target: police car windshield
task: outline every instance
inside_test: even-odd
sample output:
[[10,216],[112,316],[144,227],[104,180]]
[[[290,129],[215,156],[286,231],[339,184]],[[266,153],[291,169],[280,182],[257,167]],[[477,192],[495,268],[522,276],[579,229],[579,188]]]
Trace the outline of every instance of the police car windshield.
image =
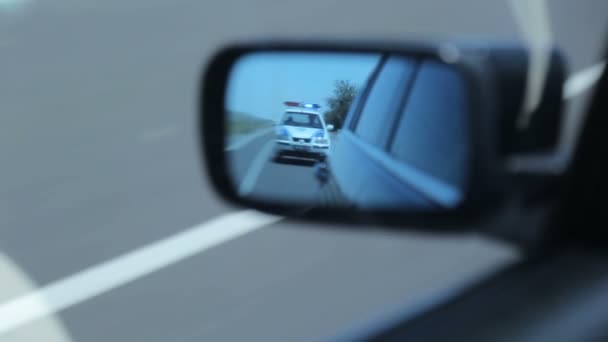
[[314,114],[306,113],[298,113],[286,112],[283,118],[282,124],[285,125],[302,127],[319,128],[323,128],[321,121],[318,115]]

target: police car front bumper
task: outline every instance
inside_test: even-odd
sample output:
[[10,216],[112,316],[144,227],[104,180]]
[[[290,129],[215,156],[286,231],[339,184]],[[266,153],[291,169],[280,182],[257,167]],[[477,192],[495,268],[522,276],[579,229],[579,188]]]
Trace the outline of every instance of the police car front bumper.
[[286,141],[276,141],[275,153],[278,155],[291,156],[303,158],[317,159],[319,157],[324,157],[328,154],[329,148],[329,144],[322,144],[306,143]]

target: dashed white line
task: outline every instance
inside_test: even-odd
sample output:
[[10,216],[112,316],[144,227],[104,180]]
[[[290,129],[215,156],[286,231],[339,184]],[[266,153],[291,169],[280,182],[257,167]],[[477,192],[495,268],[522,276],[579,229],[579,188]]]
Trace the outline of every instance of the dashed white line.
[[589,89],[597,82],[598,82],[606,68],[606,61],[602,61],[593,65],[575,73],[568,78],[564,85],[563,94],[564,99],[569,99],[578,95]]
[[[566,171],[574,150],[575,144],[561,138],[562,144],[556,153],[537,155],[517,155],[509,157],[507,164],[510,170],[517,172],[538,172],[558,175]],[[570,75],[564,84],[563,93],[563,99],[568,100],[575,97],[592,88],[598,82],[606,68],[606,62],[602,61]],[[582,120],[583,116],[579,116],[575,117],[571,117],[571,119]],[[567,131],[563,131],[562,135],[566,132]]]
[[140,134],[139,139],[142,142],[151,142],[177,135],[179,132],[179,127],[176,125],[168,125],[166,126],[147,130]]
[[77,273],[4,303],[0,305],[0,337],[25,324],[67,308],[109,291],[218,245],[280,220],[280,217],[263,214],[252,210],[238,212],[226,214],[196,226],[170,237],[140,248],[128,253]]
[[[21,329],[16,329],[2,336],[2,342],[33,341],[67,342],[72,340],[65,327],[59,319],[51,316],[52,317],[45,317],[29,324]],[[13,298],[33,290],[36,287],[34,282],[29,278],[25,272],[6,255],[0,253],[0,279],[2,279],[2,286],[0,286],[0,302],[9,298]]]
[[530,54],[524,102],[517,123],[520,128],[526,128],[530,121],[531,116],[540,103],[550,64],[551,52],[553,41],[549,16],[545,0],[511,0],[510,3],[515,17],[524,36],[526,42],[530,50]]
[[241,196],[246,196],[252,192],[264,167],[268,161],[271,157],[272,151],[274,145],[274,141],[268,141],[257,154],[251,165],[247,171],[244,177],[241,181],[238,191]]

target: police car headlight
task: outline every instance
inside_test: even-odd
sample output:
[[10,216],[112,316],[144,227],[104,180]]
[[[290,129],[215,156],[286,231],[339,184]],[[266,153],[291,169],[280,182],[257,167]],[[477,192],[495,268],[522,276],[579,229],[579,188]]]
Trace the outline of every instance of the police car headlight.
[[285,129],[281,129],[274,132],[276,133],[275,135],[277,140],[290,140],[290,136],[288,131]]

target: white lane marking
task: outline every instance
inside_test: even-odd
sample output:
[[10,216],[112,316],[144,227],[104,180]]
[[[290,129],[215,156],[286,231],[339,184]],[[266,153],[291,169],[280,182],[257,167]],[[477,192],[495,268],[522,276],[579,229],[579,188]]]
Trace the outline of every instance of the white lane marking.
[[540,103],[550,64],[551,54],[551,49],[553,44],[553,40],[549,16],[545,0],[511,0],[510,3],[515,17],[518,22],[530,51],[525,96],[521,112],[518,118],[517,124],[520,129],[525,129],[529,123],[533,113]]
[[225,150],[229,151],[239,149],[250,143],[254,140],[264,135],[272,132],[273,128],[268,128],[263,130],[241,138],[230,144]]
[[243,179],[240,184],[238,191],[241,196],[245,196],[251,193],[255,186],[259,177],[261,174],[262,170],[271,157],[273,150],[274,141],[268,141],[257,154],[251,165],[247,171]]
[[[507,162],[509,169],[515,172],[539,172],[559,175],[566,171],[573,151],[572,148],[577,145],[569,143],[564,147],[560,147],[560,152],[547,154],[533,155],[518,155],[510,156]],[[569,76],[564,84],[563,99],[566,100],[575,97],[593,87],[600,79],[606,67],[606,61],[601,61]],[[561,137],[563,144],[568,142]]]
[[238,212],[226,214],[191,228],[185,231],[133,251],[52,283],[37,290],[11,300],[0,305],[0,337],[13,329],[39,318],[44,317],[102,294],[211,248],[265,226],[279,221],[281,217],[267,215],[251,210],[247,210]]
[[[71,341],[71,338],[60,320],[54,317],[45,317],[19,329],[18,328],[1,337],[3,342],[20,341],[35,341],[66,342]],[[2,284],[0,287],[0,302],[32,291],[36,287],[33,281],[9,258],[0,252],[0,280]]]
[[577,72],[570,76],[565,83],[563,93],[564,99],[569,99],[578,95],[591,88],[595,83],[599,81],[606,67],[606,61],[601,61],[591,66]]
[[176,134],[180,131],[177,125],[168,125],[166,126],[147,130],[140,134],[139,139],[142,142],[151,142],[177,135]]

